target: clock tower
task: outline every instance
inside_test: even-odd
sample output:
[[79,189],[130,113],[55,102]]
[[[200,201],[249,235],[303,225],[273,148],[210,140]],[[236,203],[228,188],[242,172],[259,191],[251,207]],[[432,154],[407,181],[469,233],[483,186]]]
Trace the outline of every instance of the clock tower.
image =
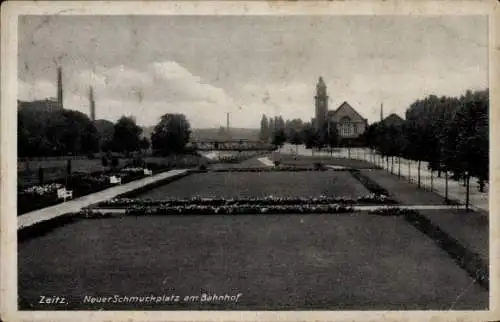
[[322,77],[320,77],[316,86],[315,105],[315,122],[314,126],[316,130],[321,130],[322,132],[325,128],[325,124],[327,119],[328,105],[328,101],[327,88]]

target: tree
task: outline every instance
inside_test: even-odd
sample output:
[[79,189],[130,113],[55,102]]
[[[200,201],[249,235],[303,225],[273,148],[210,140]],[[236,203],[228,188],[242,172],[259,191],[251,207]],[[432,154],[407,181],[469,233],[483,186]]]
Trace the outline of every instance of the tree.
[[273,118],[271,116],[268,120],[268,125],[269,123],[268,127],[269,139],[272,139],[272,136],[275,130],[275,123]]
[[303,128],[301,134],[303,143],[304,143],[307,149],[310,149],[314,147],[316,143],[317,139],[317,134],[313,127],[310,123],[306,123]]
[[294,129],[292,129],[289,138],[289,142],[292,144],[296,146],[296,151],[298,151],[298,145],[300,145],[303,141],[303,139],[300,130]]
[[260,132],[259,137],[261,141],[267,142],[269,139],[269,123],[267,118],[265,114],[263,114],[262,117],[260,125]]
[[44,106],[32,105],[28,104],[18,110],[18,136],[19,144],[18,148],[20,156],[41,156],[75,154],[88,154],[96,151],[98,147],[98,135],[94,126],[88,117],[83,113],[71,110],[48,109]]
[[282,115],[278,116],[277,121],[277,125],[276,127],[280,130],[284,130],[285,128],[285,122],[282,116],[280,116]]
[[277,146],[281,148],[285,142],[286,140],[284,129],[276,129],[274,133],[273,134],[272,144]]
[[150,146],[150,141],[147,139],[149,138],[143,137],[140,142],[140,148],[143,150],[148,150]]
[[142,132],[142,128],[137,125],[134,118],[130,117],[122,116],[117,122],[114,126],[113,140],[112,145],[114,151],[118,152],[122,152],[126,154],[140,149],[140,136]]
[[112,147],[114,132],[114,124],[111,122],[107,120],[101,119],[102,120],[97,120],[94,122],[94,126],[95,126],[99,136],[99,141],[100,149],[103,151],[109,151],[113,148]]
[[184,114],[173,114],[167,113],[161,117],[160,121],[155,127],[151,137],[152,148],[162,154],[167,155],[171,153],[178,153],[183,152],[186,145],[189,141],[190,135],[191,134],[190,125]]
[[333,148],[338,146],[338,145],[340,141],[340,137],[338,133],[337,128],[335,123],[329,121],[326,125],[326,132],[325,130],[326,136],[326,144],[330,147],[331,151],[332,155],[333,153]]

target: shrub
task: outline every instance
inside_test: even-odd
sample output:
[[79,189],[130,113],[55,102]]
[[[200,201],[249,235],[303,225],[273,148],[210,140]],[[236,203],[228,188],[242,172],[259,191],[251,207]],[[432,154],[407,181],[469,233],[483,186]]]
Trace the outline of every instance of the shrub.
[[101,162],[103,167],[108,167],[109,165],[109,161],[107,157],[106,156],[102,156],[101,158]]
[[38,174],[39,184],[43,184],[44,182],[44,171],[42,167],[39,167],[39,168]]
[[111,166],[115,168],[118,167],[119,163],[119,159],[117,157],[113,156],[111,159]]
[[67,162],[67,172],[68,176],[70,176],[72,172],[72,164],[71,159],[68,159]]
[[145,163],[142,157],[140,156],[138,156],[133,158],[132,163],[133,167],[143,167],[143,166]]

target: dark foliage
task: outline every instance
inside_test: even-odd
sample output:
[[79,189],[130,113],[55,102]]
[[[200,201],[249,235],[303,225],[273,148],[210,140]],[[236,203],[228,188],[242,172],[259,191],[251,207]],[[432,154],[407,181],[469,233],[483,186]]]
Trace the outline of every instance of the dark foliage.
[[151,142],[152,148],[162,155],[167,155],[173,153],[179,153],[184,151],[185,147],[189,140],[191,132],[189,123],[183,114],[164,114],[159,122],[155,127],[151,137]]

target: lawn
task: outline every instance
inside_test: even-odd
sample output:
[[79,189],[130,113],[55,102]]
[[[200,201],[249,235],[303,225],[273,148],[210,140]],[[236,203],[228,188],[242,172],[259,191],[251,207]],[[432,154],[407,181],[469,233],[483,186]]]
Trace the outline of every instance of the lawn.
[[327,165],[332,165],[341,166],[360,169],[369,169],[375,167],[370,163],[363,160],[341,158],[333,156],[333,157],[324,155],[314,156],[306,156],[302,155],[296,156],[290,154],[286,154],[277,152],[272,152],[270,159],[274,161],[279,161],[282,165],[310,166],[316,163],[321,163]]
[[389,173],[384,170],[366,170],[360,170],[363,175],[377,182],[382,187],[389,191],[394,199],[398,201],[402,204],[411,205],[442,205],[445,201],[443,197],[434,192],[422,189],[418,189],[416,185],[407,181],[403,178],[399,178],[396,176]]
[[[409,225],[401,217],[379,217],[361,213],[333,215],[240,215],[127,217],[79,221],[59,228],[44,236],[22,242],[19,246],[18,256],[20,309],[152,309],[157,310],[180,309],[269,309],[381,310],[428,309],[440,310],[455,309],[484,309],[488,307],[488,292],[478,286],[431,240]],[[218,295],[243,293],[237,304],[164,303],[160,304],[81,304],[85,295],[102,296],[181,295],[200,295],[205,292]],[[66,296],[68,305],[38,305],[40,295]]]
[[327,171],[323,172],[263,172],[233,173],[229,172],[221,173],[206,173],[194,174],[150,191],[138,196],[138,198],[146,198],[156,200],[175,198],[187,198],[196,195],[204,197],[222,197],[226,198],[249,197],[261,197],[271,195],[287,197],[310,197],[323,195],[330,196],[358,197],[366,195],[370,192],[348,172],[340,172]]

